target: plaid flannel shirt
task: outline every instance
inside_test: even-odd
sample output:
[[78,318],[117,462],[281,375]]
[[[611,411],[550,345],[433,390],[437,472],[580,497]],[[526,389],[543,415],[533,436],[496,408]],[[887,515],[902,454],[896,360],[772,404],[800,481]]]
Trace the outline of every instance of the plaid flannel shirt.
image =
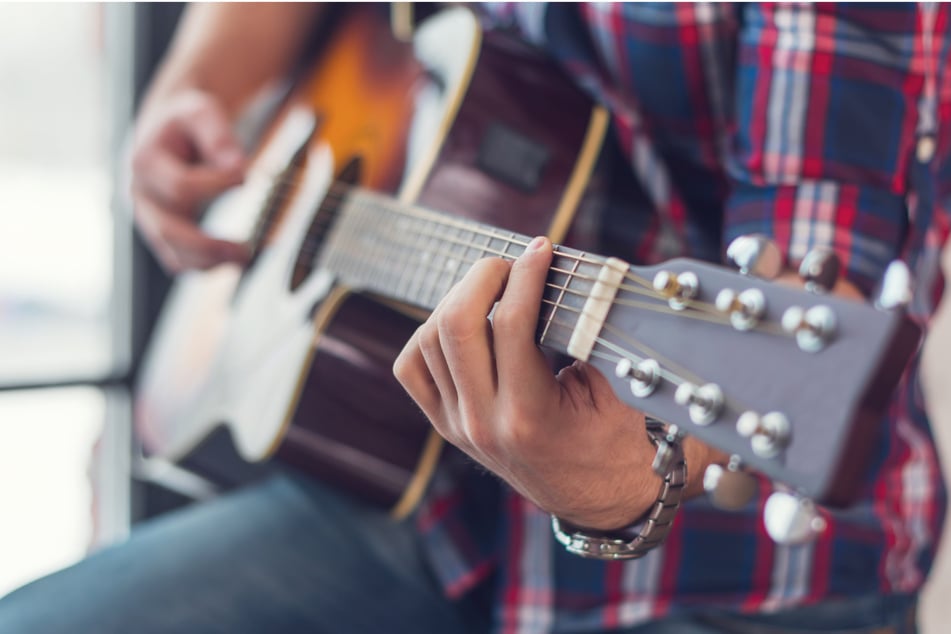
[[[889,262],[902,256],[914,269],[919,284],[910,312],[926,324],[943,289],[937,256],[949,232],[948,212],[951,201],[951,75],[948,7],[941,5],[841,5],[621,4],[549,5],[528,3],[485,7],[496,28],[511,28],[555,57],[584,88],[610,109],[618,140],[642,199],[620,221],[629,261],[650,263],[681,255],[718,261],[731,238],[748,233],[770,234],[793,263],[817,245],[832,247],[841,258],[848,279],[870,292]],[[907,373],[882,424],[885,430],[859,504],[845,511],[822,510],[830,526],[816,541],[798,546],[778,546],[766,535],[761,516],[768,490],[741,512],[720,512],[702,498],[684,504],[666,544],[638,561],[604,563],[571,556],[553,541],[548,516],[511,492],[495,490],[493,478],[483,476],[438,481],[417,519],[437,574],[450,596],[458,596],[492,577],[495,584],[495,626],[499,632],[600,631],[702,606],[748,611],[767,611],[839,597],[914,592],[922,585],[935,551],[945,511],[945,491],[914,365]],[[917,159],[916,144],[924,134],[937,139],[935,156]]]

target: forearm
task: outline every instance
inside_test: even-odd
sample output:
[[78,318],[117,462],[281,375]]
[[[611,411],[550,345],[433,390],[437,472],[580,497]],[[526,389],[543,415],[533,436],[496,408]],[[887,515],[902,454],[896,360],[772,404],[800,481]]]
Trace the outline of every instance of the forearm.
[[214,95],[230,116],[235,117],[248,100],[270,81],[287,74],[304,49],[306,41],[326,8],[320,3],[244,4],[212,3],[190,5],[184,15],[168,53],[149,89],[142,108],[143,113],[172,95],[189,90],[199,90]]

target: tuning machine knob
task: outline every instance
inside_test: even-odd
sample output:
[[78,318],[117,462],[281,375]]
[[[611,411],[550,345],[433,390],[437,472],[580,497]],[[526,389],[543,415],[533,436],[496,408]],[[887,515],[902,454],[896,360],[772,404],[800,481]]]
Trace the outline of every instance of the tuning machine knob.
[[889,264],[874,295],[874,306],[880,310],[890,310],[905,307],[913,298],[913,284],[911,272],[906,264],[900,260],[895,260]]
[[619,378],[631,377],[630,382],[630,389],[635,396],[642,398],[649,396],[654,392],[661,378],[661,368],[655,359],[644,359],[636,364],[628,358],[620,358],[615,367],[615,375]]
[[738,510],[746,506],[756,495],[758,491],[758,482],[755,477],[741,470],[739,456],[732,456],[727,467],[716,464],[709,465],[704,473],[703,486],[712,504],[723,510]]
[[765,313],[766,307],[766,299],[761,290],[755,288],[747,289],[739,293],[726,287],[718,293],[715,302],[718,311],[728,314],[731,324],[736,330],[745,331],[752,329],[757,325]]
[[773,458],[790,443],[792,433],[791,426],[786,416],[778,412],[771,412],[761,416],[753,411],[746,411],[737,418],[736,428],[738,435],[750,439],[753,451],[758,456],[764,458]]
[[783,255],[776,243],[759,234],[740,236],[733,240],[728,247],[726,253],[728,259],[742,274],[767,279],[773,279],[781,273],[784,263]]
[[806,352],[817,352],[823,349],[834,337],[836,329],[836,320],[835,315],[831,308],[823,305],[817,305],[806,310],[799,306],[792,306],[785,311],[782,317],[782,327],[785,332],[795,335],[798,347]]
[[653,288],[667,298],[669,306],[675,310],[684,310],[692,299],[696,297],[699,291],[699,281],[696,274],[688,271],[676,275],[669,271],[659,271],[653,279]]
[[839,257],[832,249],[824,247],[815,247],[808,252],[800,264],[799,274],[807,291],[819,294],[831,291],[838,279],[841,266]]
[[767,532],[774,542],[783,545],[795,545],[804,543],[816,538],[825,529],[827,524],[825,520],[819,513],[812,501],[784,491],[776,491],[769,496],[764,507],[764,523]]
[[698,425],[704,426],[713,423],[719,415],[722,409],[724,401],[723,392],[717,384],[708,383],[698,387],[690,382],[685,382],[679,385],[674,395],[674,399],[677,404],[687,407],[691,421]]

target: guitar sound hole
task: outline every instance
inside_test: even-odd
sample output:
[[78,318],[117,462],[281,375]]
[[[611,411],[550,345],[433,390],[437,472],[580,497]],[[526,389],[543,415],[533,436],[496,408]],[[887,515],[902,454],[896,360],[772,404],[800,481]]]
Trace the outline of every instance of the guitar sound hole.
[[297,289],[315,269],[317,258],[327,232],[333,224],[348,190],[359,182],[362,174],[362,157],[354,157],[346,163],[330,186],[326,195],[318,207],[308,228],[294,264],[290,287],[292,291]]

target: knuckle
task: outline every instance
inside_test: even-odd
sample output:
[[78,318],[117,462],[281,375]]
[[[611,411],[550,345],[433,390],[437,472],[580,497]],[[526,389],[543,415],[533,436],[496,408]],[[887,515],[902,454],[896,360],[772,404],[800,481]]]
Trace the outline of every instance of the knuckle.
[[416,344],[411,341],[401,352],[394,361],[392,368],[393,374],[401,384],[406,387],[417,373]]
[[538,426],[534,424],[535,413],[531,411],[522,404],[510,403],[504,409],[499,427],[503,443],[508,450],[517,452],[537,446]]
[[480,453],[491,455],[497,452],[498,448],[498,440],[488,425],[483,424],[479,419],[475,418],[466,417],[462,426],[467,445],[478,449]]
[[180,172],[175,174],[170,174],[167,180],[166,187],[167,194],[171,200],[178,204],[184,205],[190,203],[191,193],[190,189],[186,180]]
[[441,336],[452,341],[464,341],[473,335],[476,329],[476,325],[471,313],[463,303],[455,301],[451,301],[442,307],[436,317],[437,327]]
[[419,328],[418,345],[424,356],[428,354],[441,353],[441,349],[438,329],[432,317]]
[[517,329],[524,318],[507,303],[499,303],[496,307],[492,321],[494,330],[501,333],[508,333]]

